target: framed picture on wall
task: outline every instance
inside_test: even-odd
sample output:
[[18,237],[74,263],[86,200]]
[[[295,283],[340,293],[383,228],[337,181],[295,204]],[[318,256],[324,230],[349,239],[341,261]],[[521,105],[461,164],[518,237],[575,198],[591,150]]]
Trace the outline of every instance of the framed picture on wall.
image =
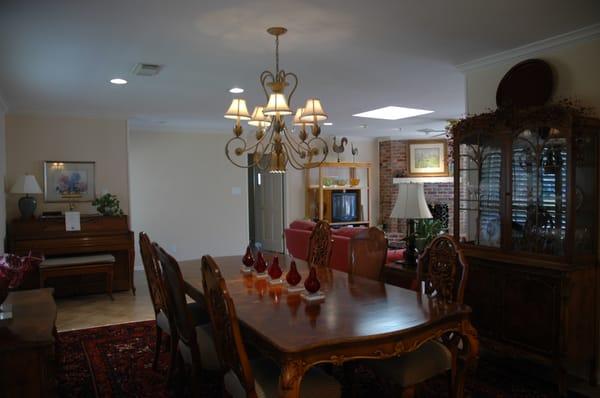
[[95,198],[95,162],[80,162],[58,161],[44,161],[44,200],[47,202],[92,202]]
[[444,140],[426,140],[422,141],[409,141],[407,157],[408,165],[408,172],[409,176],[448,176],[447,159],[447,142]]

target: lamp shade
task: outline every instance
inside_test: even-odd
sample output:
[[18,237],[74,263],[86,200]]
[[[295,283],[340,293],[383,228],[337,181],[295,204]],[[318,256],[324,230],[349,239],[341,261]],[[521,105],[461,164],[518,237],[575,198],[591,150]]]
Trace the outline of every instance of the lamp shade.
[[307,100],[304,110],[300,119],[305,122],[315,122],[322,121],[327,119],[327,115],[324,111],[321,104],[319,99],[313,98]]
[[294,125],[305,125],[307,122],[301,120],[301,117],[304,111],[304,108],[298,108],[295,114],[293,122]]
[[265,116],[263,112],[264,108],[263,106],[256,106],[253,111],[251,119],[248,123],[249,125],[261,127],[268,127],[270,124],[270,118],[266,116]]
[[247,109],[246,103],[244,99],[240,99],[234,98],[229,108],[225,113],[224,117],[229,119],[250,120],[251,118]]
[[36,179],[33,175],[26,174],[19,177],[18,178],[10,190],[10,193],[15,194],[41,194],[42,191]]
[[424,185],[421,183],[400,183],[399,188],[398,195],[390,216],[394,218],[407,219],[416,219],[433,218],[425,200],[424,189]]
[[271,93],[269,99],[268,103],[263,112],[267,116],[274,116],[278,114],[281,115],[291,115],[292,113],[288,105],[284,95],[281,93]]

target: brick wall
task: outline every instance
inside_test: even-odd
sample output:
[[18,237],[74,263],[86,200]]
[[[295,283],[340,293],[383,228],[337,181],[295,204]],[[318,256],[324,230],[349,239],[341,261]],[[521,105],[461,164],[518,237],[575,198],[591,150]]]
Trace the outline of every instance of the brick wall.
[[[380,222],[385,223],[389,241],[398,241],[404,237],[406,232],[406,221],[389,217],[395,203],[398,191],[398,185],[392,182],[393,178],[400,174],[405,174],[408,168],[407,161],[407,152],[408,148],[407,141],[391,140],[379,142],[380,169]],[[449,230],[451,234],[453,230],[453,204],[454,192],[453,183],[425,183],[424,188],[426,200],[428,204],[444,203],[448,204],[449,210]]]

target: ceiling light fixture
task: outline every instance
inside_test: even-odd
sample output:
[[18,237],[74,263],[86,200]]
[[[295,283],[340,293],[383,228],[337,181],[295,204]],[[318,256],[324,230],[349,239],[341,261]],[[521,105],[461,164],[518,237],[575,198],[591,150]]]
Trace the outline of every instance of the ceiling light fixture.
[[323,125],[326,126],[331,126],[334,124],[331,122],[324,122]]
[[235,94],[239,94],[244,92],[244,89],[238,87],[234,87],[230,89],[229,92]]
[[[293,114],[290,106],[292,97],[298,85],[298,75],[279,69],[279,37],[288,31],[283,27],[271,27],[266,31],[275,37],[275,73],[265,69],[260,76],[260,82],[267,99],[266,105],[256,107],[250,116],[244,99],[234,98],[224,117],[237,120],[233,129],[234,137],[227,142],[225,149],[226,156],[235,166],[243,168],[256,167],[262,170],[267,169],[272,173],[285,173],[288,164],[295,169],[301,170],[318,166],[325,160],[328,152],[327,142],[320,137],[321,130],[318,123],[328,119],[318,98],[308,99],[304,107],[296,110],[292,124],[299,127],[298,137],[292,135],[292,130],[286,126],[284,117]],[[250,125],[258,127],[255,133],[256,142],[250,144],[242,136],[243,131],[240,120],[248,120]],[[289,94],[285,95],[285,89],[290,86]],[[307,132],[307,126],[310,126],[311,138]],[[234,160],[231,155],[231,151],[236,156]]]
[[356,117],[372,118],[377,119],[392,120],[396,120],[418,116],[431,113],[435,111],[419,109],[402,107],[394,106],[388,106],[381,108],[352,115]]
[[124,85],[128,83],[128,81],[124,79],[120,78],[114,78],[110,80],[110,83],[117,85]]

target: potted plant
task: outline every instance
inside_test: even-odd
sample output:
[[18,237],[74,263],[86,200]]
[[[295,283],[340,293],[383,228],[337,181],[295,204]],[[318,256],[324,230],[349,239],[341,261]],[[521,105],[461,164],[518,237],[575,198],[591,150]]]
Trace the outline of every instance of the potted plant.
[[415,241],[415,245],[420,253],[422,252],[427,245],[438,235],[443,232],[444,228],[442,223],[440,220],[432,219],[419,219],[416,224],[415,232],[414,237]]
[[117,197],[118,196],[108,193],[107,193],[96,198],[92,203],[96,208],[99,213],[105,216],[120,216],[124,214],[120,206],[120,202]]

